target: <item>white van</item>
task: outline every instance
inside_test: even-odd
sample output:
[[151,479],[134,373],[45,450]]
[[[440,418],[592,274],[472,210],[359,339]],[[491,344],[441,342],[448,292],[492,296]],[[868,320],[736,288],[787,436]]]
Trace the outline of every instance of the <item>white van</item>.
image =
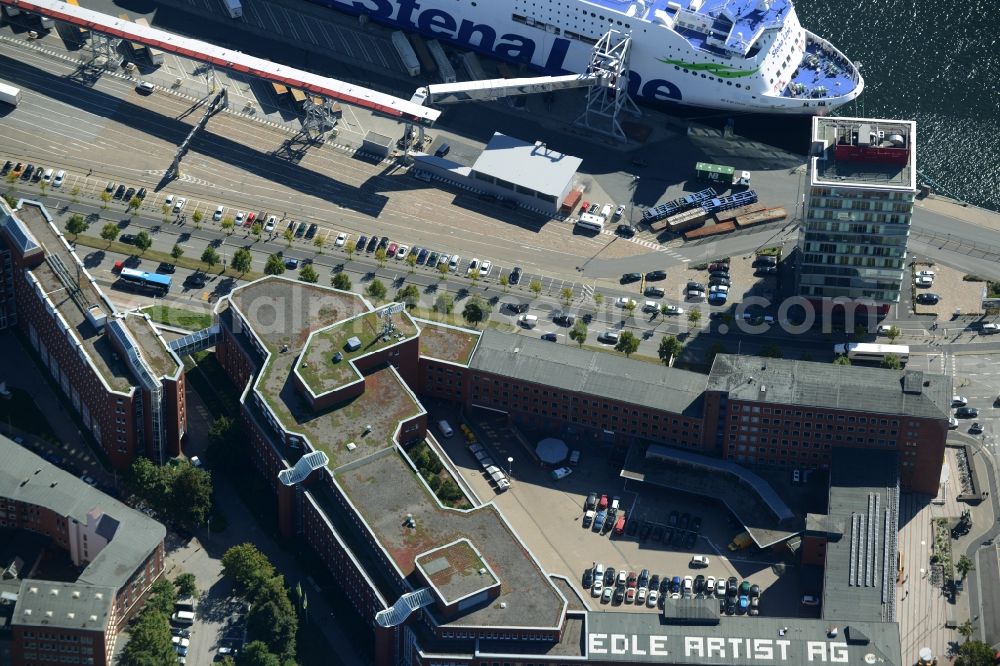
[[643,304],[642,311],[649,313],[655,313],[659,312],[659,304],[653,301],[647,300]]
[[524,327],[530,329],[534,329],[538,322],[538,318],[536,315],[528,314],[522,314],[518,319],[519,324]]
[[173,624],[181,626],[189,626],[193,624],[195,617],[194,613],[191,611],[177,611],[172,615],[170,619]]
[[603,207],[601,211],[601,216],[606,220],[610,219],[610,217],[613,211],[613,207],[610,203],[606,203]]
[[443,436],[446,438],[450,438],[455,433],[449,423],[445,420],[440,420],[438,423],[438,428]]

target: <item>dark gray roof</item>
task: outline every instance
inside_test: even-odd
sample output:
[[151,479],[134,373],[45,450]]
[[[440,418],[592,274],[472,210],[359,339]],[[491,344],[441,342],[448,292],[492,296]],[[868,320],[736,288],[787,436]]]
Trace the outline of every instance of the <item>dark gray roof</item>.
[[20,586],[12,624],[22,626],[39,626],[102,631],[107,627],[115,598],[115,589],[111,587],[39,580],[25,579]]
[[0,496],[47,508],[86,525],[89,513],[95,508],[118,523],[114,537],[86,567],[77,582],[117,589],[124,585],[135,570],[162,542],[166,534],[164,526],[101,492],[3,436],[0,437]]
[[[849,621],[834,623],[822,619],[728,616],[715,625],[678,625],[665,623],[661,614],[643,612],[590,611],[587,618],[588,660],[605,662],[751,666],[762,664],[786,664],[833,663],[831,656],[847,651],[846,664],[880,664],[884,666],[900,666],[902,662],[898,624],[888,622],[882,623]],[[837,628],[837,635],[831,638],[827,632]],[[818,658],[821,649],[826,659]],[[862,633],[868,641],[860,639]]]
[[612,354],[583,350],[571,345],[555,345],[537,338],[485,330],[470,363],[470,368],[539,384],[674,413],[692,415],[700,414],[706,375],[630,359]]
[[897,552],[895,536],[898,530],[898,454],[894,451],[859,449],[836,449],[832,458],[828,514],[825,523],[829,537],[826,549],[822,610],[824,618],[834,620],[847,617],[875,621],[894,619],[895,593],[895,579]]
[[952,379],[943,375],[922,373],[914,392],[904,391],[904,383],[909,371],[757,357],[720,354],[715,357],[708,381],[708,390],[725,392],[733,399],[770,403],[940,419],[949,419],[952,394]]

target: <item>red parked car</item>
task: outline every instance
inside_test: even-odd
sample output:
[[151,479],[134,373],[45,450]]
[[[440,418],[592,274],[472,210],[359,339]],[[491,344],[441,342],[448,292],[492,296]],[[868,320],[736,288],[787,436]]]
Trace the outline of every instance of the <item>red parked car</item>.
[[608,498],[606,494],[602,494],[599,501],[598,506],[598,510],[606,510],[608,507]]

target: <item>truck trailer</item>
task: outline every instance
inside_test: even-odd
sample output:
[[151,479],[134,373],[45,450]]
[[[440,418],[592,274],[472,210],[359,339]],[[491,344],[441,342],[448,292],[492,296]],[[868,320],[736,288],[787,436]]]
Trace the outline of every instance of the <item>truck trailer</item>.
[[0,101],[4,102],[13,106],[17,106],[21,97],[21,93],[20,89],[4,82],[0,82]]

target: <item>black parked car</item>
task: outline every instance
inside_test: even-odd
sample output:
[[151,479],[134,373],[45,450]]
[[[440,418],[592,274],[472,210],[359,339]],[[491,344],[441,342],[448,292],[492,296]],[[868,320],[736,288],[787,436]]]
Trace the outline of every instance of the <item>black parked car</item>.
[[184,280],[184,286],[194,288],[203,288],[206,284],[207,280],[205,275],[201,273],[193,273]]
[[940,300],[940,296],[934,293],[921,293],[917,295],[916,300],[919,303],[923,304],[932,305],[937,304]]
[[704,284],[699,282],[693,281],[689,281],[686,287],[686,291],[696,290],[701,292],[707,291]]
[[26,181],[30,179],[35,169],[34,164],[28,164],[21,176],[21,180]]
[[635,232],[634,228],[627,224],[619,224],[616,228],[616,234],[626,238],[630,238],[634,236]]
[[164,262],[160,263],[156,270],[157,273],[170,274],[175,273],[175,266],[168,263]]
[[315,235],[318,229],[318,226],[315,222],[309,225],[304,238],[308,239],[312,239]]
[[388,237],[383,237],[379,242],[377,245],[377,249],[381,249],[385,250],[388,246],[390,241]]
[[132,234],[124,234],[119,237],[119,242],[126,244],[134,244],[136,240],[136,236]]
[[507,308],[513,312],[518,314],[522,314],[526,313],[529,309],[529,304],[525,303],[506,303]]
[[738,579],[734,576],[730,576],[726,582],[726,596],[732,598],[736,597],[738,590]]
[[373,235],[369,240],[365,248],[365,252],[374,252],[379,243],[379,236]]
[[522,273],[522,269],[519,267],[515,267],[511,272],[509,276],[508,281],[510,285],[516,285],[519,283]]
[[653,271],[647,272],[645,277],[647,281],[656,281],[666,279],[667,276],[666,271],[660,270]]
[[125,192],[123,196],[123,201],[130,202],[133,197],[135,193],[135,188],[129,187]]
[[113,198],[116,200],[122,199],[127,189],[125,185],[119,185],[114,194]]
[[13,166],[12,160],[7,160],[4,164],[2,169],[0,169],[0,175],[6,175],[10,171]]
[[620,282],[624,284],[640,281],[643,277],[641,273],[633,272],[635,273],[627,273],[622,275]]
[[575,322],[575,316],[569,313],[562,312],[554,313],[553,319],[554,323],[566,327],[573,326]]
[[771,275],[776,275],[778,271],[777,266],[770,265],[768,266],[760,266],[755,269],[754,274],[757,277],[761,277]]
[[587,568],[583,573],[582,580],[582,584],[585,589],[590,589],[593,583],[593,568]]
[[362,251],[365,249],[366,244],[368,240],[367,236],[363,235],[360,235],[356,243],[355,248]]
[[605,570],[604,578],[603,582],[605,586],[609,586],[613,585],[615,580],[616,570],[612,567],[607,567]]
[[776,266],[778,262],[778,257],[771,255],[763,255],[761,256],[757,256],[753,263],[753,267],[768,266]]
[[145,198],[147,192],[145,187],[141,187],[136,193],[136,197],[142,200]]
[[971,407],[961,407],[956,410],[955,414],[956,418],[968,419],[969,418],[976,418],[979,416],[979,412],[977,408]]

